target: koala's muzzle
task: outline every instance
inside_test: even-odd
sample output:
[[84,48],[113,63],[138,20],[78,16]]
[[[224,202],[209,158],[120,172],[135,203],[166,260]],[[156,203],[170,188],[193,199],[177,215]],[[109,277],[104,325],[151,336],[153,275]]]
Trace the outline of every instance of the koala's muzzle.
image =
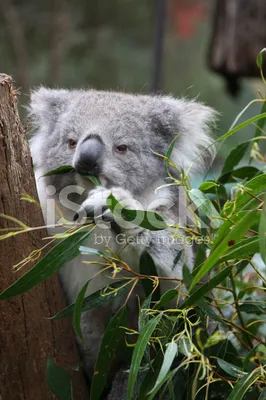
[[101,140],[97,138],[93,137],[94,138],[88,138],[83,141],[79,147],[78,152],[75,163],[75,168],[78,172],[91,175],[98,175],[100,171],[100,162],[103,154],[104,146]]

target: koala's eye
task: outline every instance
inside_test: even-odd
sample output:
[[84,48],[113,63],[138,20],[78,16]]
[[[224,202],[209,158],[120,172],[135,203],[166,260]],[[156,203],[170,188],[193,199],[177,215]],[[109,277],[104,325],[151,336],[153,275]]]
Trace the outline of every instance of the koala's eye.
[[77,144],[76,140],[72,139],[68,139],[68,145],[70,149],[74,149],[75,148]]
[[127,151],[128,147],[125,145],[120,145],[116,147],[116,151],[119,153],[125,153]]

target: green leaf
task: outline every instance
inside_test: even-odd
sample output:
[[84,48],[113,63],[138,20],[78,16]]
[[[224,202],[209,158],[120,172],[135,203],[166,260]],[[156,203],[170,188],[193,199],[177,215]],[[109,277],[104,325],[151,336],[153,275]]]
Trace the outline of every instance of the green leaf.
[[161,351],[158,351],[158,352],[155,357],[151,364],[151,366],[148,371],[140,387],[136,400],[141,400],[146,399],[147,395],[147,394],[154,386],[156,379],[157,376],[160,370],[163,360],[163,355]]
[[238,274],[242,273],[243,270],[248,266],[249,262],[248,260],[244,260],[242,261],[237,263],[236,268],[236,270],[234,274],[234,278],[236,278]]
[[59,168],[49,171],[43,175],[44,177],[56,175],[67,174],[65,173],[75,172],[75,169],[70,165],[63,165],[65,166],[60,166]]
[[205,314],[207,315],[212,319],[215,321],[219,322],[225,326],[227,326],[226,322],[217,314],[214,311],[208,304],[206,300],[203,298],[202,298],[197,301],[197,305],[203,312],[205,316]]
[[220,263],[231,260],[241,260],[247,257],[251,257],[252,256],[259,251],[259,241],[258,236],[253,236],[255,237],[250,237],[243,239],[238,243],[235,245],[231,247],[230,251],[227,252],[225,256],[221,257],[219,261]]
[[144,300],[141,306],[139,314],[138,323],[138,328],[140,332],[149,320],[150,318],[146,311],[151,308],[151,301],[152,297],[150,293]]
[[254,314],[258,315],[265,314],[266,310],[265,303],[263,302],[253,302],[249,301],[251,302],[246,302],[240,305],[239,306],[239,310],[248,314]]
[[110,194],[107,200],[107,205],[111,212],[115,215],[121,216],[124,220],[130,222],[135,224],[133,225],[139,226],[145,229],[152,230],[152,231],[163,230],[167,228],[167,225],[159,214],[153,211],[137,210],[128,209],[118,202],[112,194]]
[[134,386],[137,379],[138,374],[142,359],[151,336],[161,319],[162,315],[160,314],[155,317],[148,321],[148,322],[140,333],[136,345],[135,345],[131,363],[130,371],[128,381],[128,385],[127,400],[131,400],[133,395]]
[[[60,166],[59,168],[49,171],[43,175],[46,177],[49,176],[58,175],[75,172],[78,172],[70,165],[63,165],[65,166]],[[96,186],[100,186],[101,184],[100,179],[97,177],[79,173],[81,175],[88,179]]]
[[[238,225],[238,224],[244,217],[247,213],[247,211],[240,211],[235,214],[231,216],[230,215],[230,219],[223,222],[216,234],[216,236],[214,239],[211,251],[213,252],[222,241],[222,240],[226,238],[226,237],[233,227]],[[253,210],[254,214],[254,221],[253,219],[254,224],[258,223],[259,221],[260,213]],[[232,246],[236,245],[236,242],[231,242],[229,247],[231,248],[228,250],[232,250]],[[252,209],[252,207],[249,208]]]
[[0,299],[8,299],[13,296],[16,296],[25,292],[42,282],[60,269],[63,265],[79,255],[79,246],[91,233],[94,228],[89,230],[80,230],[75,232],[68,237],[62,240],[57,244],[32,268],[16,281],[0,294]]
[[[257,137],[261,136],[262,132],[263,129],[266,121],[265,119],[263,119],[258,121],[255,133],[255,135],[253,136]],[[260,113],[261,113],[261,114],[266,112],[266,101],[264,101],[263,105],[262,105]]]
[[[140,258],[139,267],[140,274],[150,276],[157,276],[157,272],[153,258],[151,257],[149,253],[145,251],[146,252],[143,252]],[[151,279],[143,279],[141,280],[146,296],[148,297],[152,292],[154,288],[153,283]],[[153,300],[156,301],[160,299],[160,289],[159,284],[158,286],[153,294]]]
[[266,194],[264,197],[264,203],[262,212],[260,217],[259,228],[259,244],[260,254],[263,261],[266,265]]
[[256,369],[249,374],[245,376],[242,377],[236,384],[234,388],[230,394],[227,400],[241,400],[250,387],[253,385],[260,375],[260,369]]
[[215,330],[214,333],[210,334],[212,335],[208,337],[206,341],[204,341],[204,350],[209,349],[207,348],[213,347],[220,343],[220,344],[224,342],[226,335],[226,333],[222,330]]
[[259,169],[252,166],[246,166],[230,171],[224,174],[219,177],[219,182],[223,183],[221,184],[236,182],[236,179],[246,180],[247,179],[251,179],[257,175],[261,173]]
[[258,400],[265,400],[266,398],[266,388],[264,388],[262,392],[261,392],[259,397]]
[[[244,186],[246,191],[239,191],[236,197],[234,204],[232,204],[226,208],[226,210],[225,214],[228,215],[234,210],[236,212],[242,209],[245,209],[246,206],[250,207],[249,206],[248,202],[252,199],[252,196],[247,192],[250,192],[253,196],[256,195],[256,196],[260,193],[265,190],[266,186],[266,174],[262,174],[257,176],[252,179],[245,185]],[[256,205],[259,205],[259,202],[257,200]]]
[[178,134],[172,141],[166,153],[164,161],[164,165],[166,174],[169,175],[169,165],[168,160],[170,160],[171,156],[172,153],[175,146],[175,144],[177,140],[180,136],[180,134]]
[[74,329],[76,333],[84,344],[85,342],[81,328],[81,318],[82,308],[86,291],[88,287],[89,283],[89,281],[87,281],[82,288],[79,293],[76,299],[76,301],[74,307],[73,321]]
[[199,189],[200,191],[209,193],[209,190],[216,187],[218,188],[219,186],[220,185],[215,182],[211,181],[206,181],[202,183],[199,187]]
[[188,289],[192,281],[192,275],[190,269],[186,266],[188,265],[184,264],[182,270],[182,274],[184,282],[185,285],[187,289]]
[[240,130],[257,121],[266,118],[266,113],[261,113],[263,114],[259,114],[241,123],[217,139],[215,142],[221,141],[228,138]]
[[201,286],[196,290],[182,303],[181,307],[182,309],[194,304],[206,294],[214,288],[224,280],[230,273],[232,269],[232,266],[229,266],[223,269],[217,274],[208,282],[207,282]]
[[[151,305],[152,295],[150,294],[149,296],[145,298],[140,308],[139,316],[138,321],[138,328],[139,332],[141,332],[148,321],[152,318],[147,312],[151,307]],[[144,360],[144,364],[150,364],[150,351],[149,347],[146,347],[143,358]]]
[[[215,195],[217,200],[222,200],[220,199],[227,200],[228,197],[227,192],[227,191],[224,185],[219,182],[209,181],[202,183],[199,188],[203,193],[208,194],[206,193]],[[206,183],[207,185],[204,184]]]
[[94,176],[88,175],[84,175],[84,177],[88,179],[96,186],[101,186],[101,182],[99,178]]
[[198,267],[202,264],[203,264],[206,259],[206,247],[203,243],[198,246],[195,261],[193,270],[194,269]]
[[51,356],[49,355],[47,360],[46,371],[46,381],[48,386],[52,393],[56,396],[58,400],[72,400],[72,385],[70,376],[66,372],[63,368],[57,366],[54,362]]
[[[115,297],[123,294],[127,294],[131,288],[132,284],[125,285],[125,279],[114,283],[108,286],[109,290],[108,289],[108,294],[103,294],[103,289],[99,290],[88,296],[84,299],[81,312],[84,312],[88,310],[93,308],[100,307]],[[67,317],[72,316],[74,312],[75,304],[76,303],[71,304],[51,318],[56,320]]]
[[213,219],[213,217],[219,217],[219,214],[208,197],[198,189],[192,189],[188,191],[188,193],[189,197],[196,207],[198,211],[198,209],[212,221],[211,223],[213,228],[218,228],[221,223],[218,219]]
[[259,67],[260,70],[262,68],[263,58],[263,53],[265,53],[266,49],[266,48],[263,48],[257,56],[256,62],[258,67]]
[[164,359],[161,368],[154,386],[150,392],[148,394],[152,394],[161,383],[169,371],[175,358],[177,354],[178,347],[176,343],[175,342],[171,342],[167,347],[164,355]]
[[253,211],[243,213],[243,214],[236,225],[232,227],[224,238],[210,254],[208,258],[197,273],[193,279],[190,290],[216,265],[221,257],[225,255],[232,245],[232,243],[237,244],[247,232],[254,222],[254,220],[257,216],[259,212]]
[[242,377],[243,376],[248,374],[238,367],[228,362],[223,360],[224,359],[217,358],[218,365],[219,365],[221,369],[227,373],[227,374],[236,378]]
[[266,348],[265,345],[259,344],[257,344],[252,348],[246,357],[243,363],[243,370],[247,370],[248,366],[250,362],[251,358],[253,358],[255,354],[260,352],[264,354],[265,356],[266,352]]
[[178,295],[178,291],[174,289],[170,289],[162,295],[159,301],[154,305],[153,309],[158,310],[162,308],[166,305]]
[[106,383],[108,373],[112,364],[115,354],[119,345],[121,341],[125,335],[125,331],[122,327],[126,325],[127,321],[126,312],[126,308],[122,307],[117,313],[110,321],[104,333],[104,334],[95,367],[95,371],[92,380],[91,384],[90,397],[91,400],[96,400],[100,399]]
[[[161,382],[157,386],[154,390],[147,398],[147,400],[153,400],[156,394],[164,384],[172,379],[178,371],[179,367],[178,367],[173,370],[169,371],[168,373]],[[179,399],[174,399],[177,400]]]
[[[223,175],[228,172],[232,171],[235,166],[241,161],[245,154],[248,148],[250,143],[248,142],[244,142],[242,143],[241,143],[230,152],[225,161],[224,164],[221,175]],[[220,182],[220,177],[219,180]]]
[[105,257],[109,257],[109,255],[107,253],[100,251],[96,249],[85,246],[80,246],[79,249],[80,253],[84,255],[96,255],[100,257],[104,256]]

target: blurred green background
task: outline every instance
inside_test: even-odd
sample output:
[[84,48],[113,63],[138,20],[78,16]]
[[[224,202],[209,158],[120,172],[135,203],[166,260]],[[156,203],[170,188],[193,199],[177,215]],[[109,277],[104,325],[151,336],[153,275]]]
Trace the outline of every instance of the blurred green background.
[[[110,89],[146,93],[150,92],[154,67],[155,9],[156,0],[77,0],[72,2],[64,0],[0,0],[0,71],[12,75],[21,91],[21,103],[27,103],[29,90],[33,85],[46,85],[54,87]],[[163,56],[162,63],[163,68],[162,91],[177,96],[195,97],[217,109],[221,114],[218,130],[218,135],[225,132],[243,107],[255,96],[257,81],[242,81],[242,91],[236,99],[227,94],[223,78],[210,71],[207,67],[207,55],[212,29],[214,0],[165,0],[167,5]],[[216,165],[220,163],[231,147],[254,133],[254,126],[233,137],[224,144],[220,150]],[[254,108],[245,113],[246,119],[254,114]]]

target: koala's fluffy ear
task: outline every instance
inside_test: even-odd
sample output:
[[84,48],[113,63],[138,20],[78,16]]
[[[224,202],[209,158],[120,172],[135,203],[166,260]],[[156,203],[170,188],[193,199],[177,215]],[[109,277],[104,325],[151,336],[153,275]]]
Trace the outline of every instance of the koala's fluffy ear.
[[[210,146],[214,141],[212,134],[214,129],[218,114],[215,110],[196,101],[191,101],[183,99],[175,99],[169,96],[161,98],[163,106],[161,110],[162,122],[165,125],[168,132],[171,131],[171,140],[178,136],[171,157],[176,166],[180,166],[187,170],[193,162],[192,172],[202,171],[211,164],[216,153],[216,149],[214,145]],[[202,152],[205,148],[206,150]]]
[[49,125],[57,121],[58,116],[64,109],[66,105],[67,99],[69,92],[65,90],[50,89],[42,87],[38,89],[31,92],[30,99],[30,103],[28,109],[29,115],[34,126],[37,128]]

